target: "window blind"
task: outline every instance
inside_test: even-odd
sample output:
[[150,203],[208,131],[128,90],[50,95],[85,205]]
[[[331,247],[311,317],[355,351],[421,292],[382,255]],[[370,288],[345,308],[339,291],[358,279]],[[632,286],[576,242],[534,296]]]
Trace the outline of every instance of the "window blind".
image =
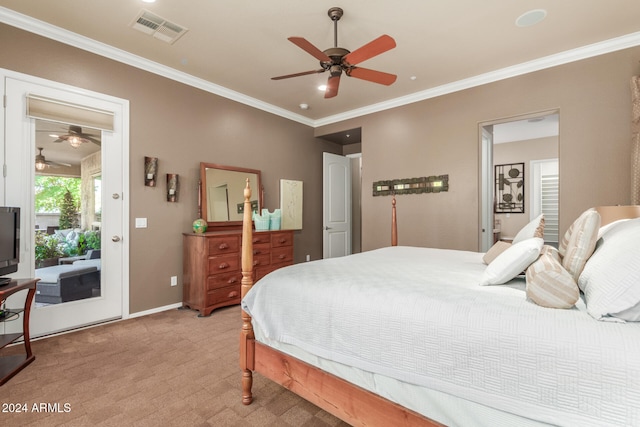
[[541,209],[545,219],[544,238],[545,242],[559,242],[558,196],[559,178],[557,174],[551,175],[541,175]]
[[27,94],[27,116],[33,118],[92,128],[108,131],[114,131],[114,116],[113,112],[102,110],[43,97],[31,94]]

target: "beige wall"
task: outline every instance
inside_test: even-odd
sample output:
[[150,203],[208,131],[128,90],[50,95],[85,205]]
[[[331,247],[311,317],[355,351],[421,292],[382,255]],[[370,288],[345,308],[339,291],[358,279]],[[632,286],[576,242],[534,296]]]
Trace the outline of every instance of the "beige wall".
[[[559,156],[560,191],[560,233],[564,232],[575,218],[588,207],[600,205],[628,204],[630,200],[630,101],[629,78],[640,71],[640,48],[636,47],[462,91],[316,129],[314,134],[321,135],[362,126],[362,189],[370,188],[373,181],[388,179],[449,174],[449,192],[437,194],[408,195],[398,196],[399,244],[470,250],[478,250],[478,237],[479,123],[531,113],[558,109],[560,117]],[[362,225],[363,250],[389,245],[389,237],[382,230],[388,230],[390,221],[390,197],[373,197],[368,191],[363,191],[362,209],[364,213]]]
[[[190,231],[192,222],[197,216],[197,180],[201,161],[261,170],[265,194],[265,204],[271,211],[279,205],[279,182],[281,178],[304,181],[303,230],[294,232],[295,262],[303,262],[307,253],[314,259],[322,258],[322,151],[341,153],[343,147],[315,138],[309,127],[117,62],[4,25],[0,23],[0,40],[4,41],[0,58],[0,68],[28,74],[126,99],[130,101],[130,279],[130,312],[134,313],[180,302],[182,298],[182,287],[169,287],[170,276],[182,276],[182,233]],[[144,186],[143,164],[145,156],[159,157],[160,186],[153,188]],[[180,174],[179,203],[166,203],[164,180],[165,173]],[[133,222],[136,217],[148,217],[148,229],[136,229]]]

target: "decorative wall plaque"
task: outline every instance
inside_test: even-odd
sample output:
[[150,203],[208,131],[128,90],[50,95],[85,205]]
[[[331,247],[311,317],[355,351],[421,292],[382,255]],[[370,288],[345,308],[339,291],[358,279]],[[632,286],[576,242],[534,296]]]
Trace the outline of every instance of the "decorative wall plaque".
[[435,176],[377,181],[373,183],[373,196],[399,195],[406,194],[436,193],[448,191],[448,175]]

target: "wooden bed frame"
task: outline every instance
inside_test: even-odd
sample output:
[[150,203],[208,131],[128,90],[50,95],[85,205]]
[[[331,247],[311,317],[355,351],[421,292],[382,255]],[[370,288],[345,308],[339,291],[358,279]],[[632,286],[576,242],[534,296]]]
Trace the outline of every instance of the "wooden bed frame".
[[[443,425],[322,370],[260,343],[255,340],[250,316],[242,310],[242,328],[240,338],[240,365],[242,372],[242,403],[248,405],[252,403],[253,398],[252,394],[253,372],[257,372],[281,385],[333,415],[354,426],[443,426]],[[244,209],[242,243],[242,270],[241,293],[243,299],[253,285],[253,229],[250,203],[251,191],[248,180],[244,192]],[[623,218],[634,218],[640,216],[640,206],[610,207],[595,208],[601,213],[604,224]],[[392,201],[392,246],[397,245],[397,231],[396,202],[394,197]]]
[[[257,372],[281,385],[328,412],[354,426],[442,426],[442,424],[430,420],[419,414],[355,385],[281,352],[259,343],[255,339],[250,317],[243,309],[242,314],[242,328],[240,338],[240,365],[242,372],[242,403],[246,405],[251,404],[253,399],[252,393],[253,371]],[[251,192],[248,181],[244,193],[245,202],[243,221],[242,246],[242,270],[241,293],[243,298],[253,285],[253,231],[250,202]],[[392,221],[391,242],[393,246],[397,246],[397,229],[396,202],[394,197],[392,201]]]

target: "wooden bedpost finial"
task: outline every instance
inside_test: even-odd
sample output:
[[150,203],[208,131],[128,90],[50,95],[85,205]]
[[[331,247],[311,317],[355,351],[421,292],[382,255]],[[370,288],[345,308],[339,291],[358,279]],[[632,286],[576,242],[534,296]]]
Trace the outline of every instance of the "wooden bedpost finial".
[[250,201],[251,193],[250,183],[250,179],[248,178],[246,178],[246,184],[243,195],[244,193],[245,203],[247,202],[245,201]]
[[396,204],[396,199],[394,193],[392,200],[392,230],[391,245],[393,246],[397,246],[398,242],[397,227]]

